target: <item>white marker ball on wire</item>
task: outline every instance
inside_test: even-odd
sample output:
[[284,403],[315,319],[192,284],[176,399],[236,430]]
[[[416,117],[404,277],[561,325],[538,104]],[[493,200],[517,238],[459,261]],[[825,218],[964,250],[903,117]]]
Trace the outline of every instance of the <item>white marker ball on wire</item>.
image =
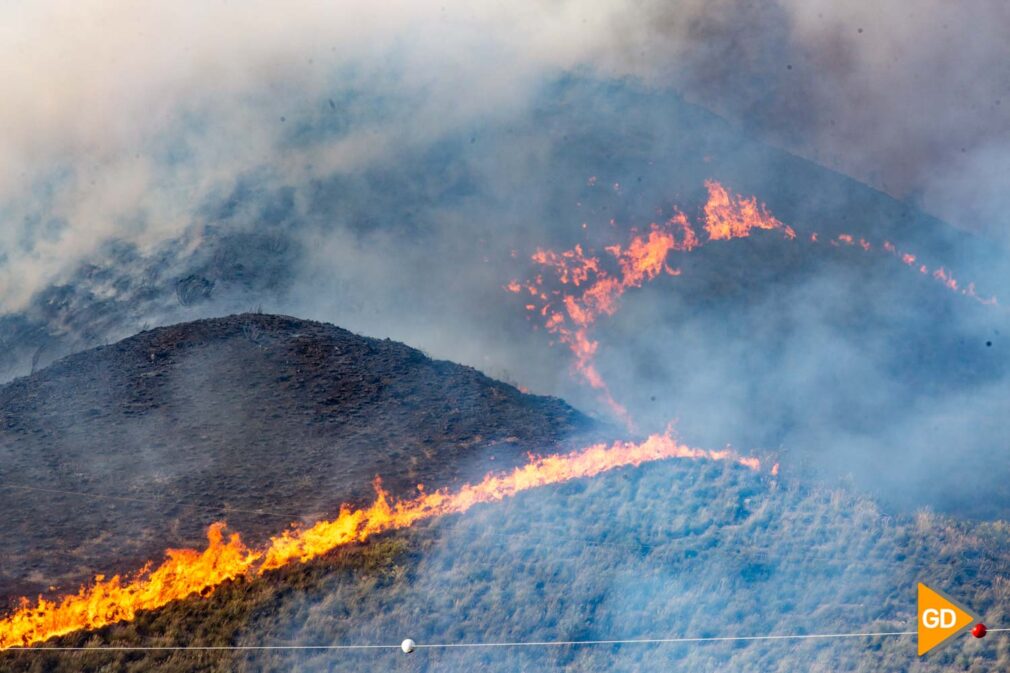
[[404,640],[401,644],[401,648],[403,652],[408,654],[413,652],[416,648],[416,644],[414,640],[408,638]]

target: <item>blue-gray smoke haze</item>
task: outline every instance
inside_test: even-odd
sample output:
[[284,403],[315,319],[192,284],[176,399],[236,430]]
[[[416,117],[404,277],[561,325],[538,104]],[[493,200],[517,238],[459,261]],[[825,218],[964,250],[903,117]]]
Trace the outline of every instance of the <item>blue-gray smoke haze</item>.
[[[29,56],[11,69],[0,207],[0,329],[5,377],[26,373],[67,352],[124,336],[146,326],[252,308],[322,319],[372,336],[388,336],[603,414],[596,398],[573,378],[568,353],[527,322],[521,304],[501,287],[532,270],[527,260],[534,247],[617,243],[628,226],[643,226],[676,203],[696,216],[707,177],[759,198],[802,234],[850,232],[894,241],[998,296],[1007,285],[1005,197],[999,181],[1006,158],[1004,6],[979,1],[972,10],[932,1],[909,13],[871,3],[804,3],[785,0],[761,6],[732,1],[678,4],[532,3],[494,9],[409,3],[377,10],[293,6],[279,19],[273,6],[168,8],[142,15],[121,5],[9,9],[8,28]],[[787,468],[847,477],[906,508],[927,504],[984,516],[1005,513],[1006,504],[982,488],[950,501],[931,490],[934,474],[956,470],[994,488],[1007,474],[987,462],[1006,437],[1006,318],[910,273],[888,257],[841,250],[815,254],[803,245],[761,236],[712,248],[680,261],[685,274],[628,294],[618,315],[600,325],[601,369],[644,430],[658,429],[673,418],[687,441],[780,453]],[[769,146],[770,141],[911,201],[905,203]],[[948,217],[959,229],[925,215],[912,204]]]

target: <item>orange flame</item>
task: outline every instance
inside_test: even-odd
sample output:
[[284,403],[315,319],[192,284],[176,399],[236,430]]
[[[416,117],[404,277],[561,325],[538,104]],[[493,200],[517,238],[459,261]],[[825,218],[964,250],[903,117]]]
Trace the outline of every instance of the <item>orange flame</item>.
[[[663,274],[680,276],[680,270],[669,265],[668,259],[672,252],[689,252],[701,246],[702,242],[684,213],[676,210],[671,218],[660,224],[652,223],[645,234],[632,230],[628,244],[614,244],[604,248],[613,259],[609,266],[578,244],[571,249],[560,252],[539,249],[531,256],[534,262],[551,270],[559,288],[545,288],[543,274],[526,283],[513,280],[504,287],[511,292],[519,294],[524,288],[535,301],[525,305],[528,312],[541,316],[545,328],[567,346],[574,356],[574,369],[592,388],[598,391],[607,407],[631,428],[633,424],[627,410],[615,400],[595,364],[598,342],[590,337],[590,330],[602,315],[612,315],[617,311],[619,298],[629,289],[639,287]],[[703,209],[704,228],[710,241],[749,237],[751,230],[781,230],[789,240],[797,236],[792,228],[775,219],[756,198],[733,195],[717,181],[707,180],[708,199]]]
[[561,252],[539,249],[532,255],[533,261],[552,270],[559,284],[579,288],[579,292],[563,293],[559,290],[545,291],[542,274],[524,285],[514,280],[505,287],[518,294],[524,286],[529,294],[539,300],[540,304],[526,304],[527,310],[543,316],[545,328],[570,348],[575,358],[575,368],[589,385],[600,392],[605,402],[616,415],[631,425],[627,412],[610,394],[606,384],[593,363],[598,343],[589,337],[589,330],[601,315],[612,315],[617,309],[617,300],[628,288],[639,287],[663,273],[678,275],[680,270],[669,267],[666,261],[671,251],[692,249],[698,245],[697,236],[684,215],[679,212],[662,224],[652,224],[647,234],[634,233],[627,245],[615,244],[604,249],[616,260],[617,272],[608,271],[598,257],[586,253],[580,244]]
[[[664,273],[676,276],[681,272],[667,262],[672,252],[691,252],[705,243],[749,237],[754,230],[781,231],[788,240],[796,240],[795,230],[774,217],[756,198],[733,194],[716,180],[705,180],[708,198],[701,210],[701,221],[708,238],[703,242],[684,214],[678,210],[667,222],[650,225],[648,233],[642,235],[633,229],[627,245],[615,244],[604,248],[614,259],[609,265],[580,245],[561,252],[539,249],[532,255],[532,261],[552,271],[558,287],[547,287],[542,273],[526,284],[513,279],[505,288],[514,293],[528,292],[533,300],[524,305],[530,314],[540,316],[546,329],[567,346],[574,356],[574,369],[592,388],[598,391],[606,405],[629,426],[633,427],[628,411],[615,400],[594,361],[600,344],[589,335],[599,317],[616,313],[620,297],[630,288],[639,287]],[[931,275],[949,288],[984,304],[996,304],[996,297],[980,297],[972,283],[962,286],[945,267],[938,267]],[[825,241],[835,247],[861,248],[866,253],[876,249],[870,240],[846,232]],[[897,258],[906,265],[914,269],[918,256],[900,250],[891,241],[883,241],[879,249]],[[813,246],[823,240],[813,231],[808,240]],[[923,275],[930,272],[924,264],[916,269]]]
[[237,533],[224,540],[224,523],[215,523],[208,528],[208,546],[201,552],[189,549],[167,551],[165,561],[152,572],[150,563],[126,581],[118,575],[106,580],[102,575],[96,576],[93,585],[83,587],[75,594],[53,602],[40,597],[34,605],[22,597],[18,610],[0,621],[0,650],[27,645],[79,630],[97,628],[116,622],[132,620],[139,611],[161,607],[174,600],[198,593],[206,595],[214,586],[248,573],[261,556],[244,545]]
[[526,490],[575,479],[591,477],[613,469],[673,458],[735,462],[753,470],[761,469],[758,458],[740,456],[729,449],[716,451],[693,448],[680,443],[669,432],[650,436],[640,443],[619,441],[609,445],[598,443],[572,453],[531,457],[528,463],[507,473],[489,473],[482,481],[454,490],[423,491],[414,499],[394,501],[376,479],[377,498],[370,507],[358,510],[344,505],[336,519],[319,522],[308,528],[294,527],[272,538],[264,549],[249,549],[236,533],[225,540],[223,523],[214,523],[208,530],[208,547],[204,550],[168,550],[166,560],[153,571],[151,563],[129,578],[97,576],[92,584],[58,600],[39,599],[33,604],[24,598],[13,613],[0,620],[0,650],[29,646],[56,636],[133,619],[139,611],[158,608],[176,600],[196,595],[208,596],[223,582],[240,577],[253,577],[295,562],[306,562],[342,546],[361,541],[382,532],[409,527],[418,521],[466,511],[477,504],[499,501]]
[[[929,267],[921,262],[916,266],[918,259],[917,255],[901,250],[891,241],[886,240],[880,245],[883,251],[898,259],[902,264],[917,271],[920,275],[930,275],[951,291],[961,294],[985,305],[994,305],[998,303],[995,296],[985,297],[978,294],[974,283],[969,283],[963,287],[950,271],[943,266],[939,266],[930,272]],[[856,245],[856,240],[851,234],[840,234],[831,243],[836,246],[840,244],[851,246]],[[859,245],[867,252],[871,250],[872,246],[866,239],[860,238]],[[817,242],[817,236],[815,233],[811,239],[812,244]]]
[[764,204],[759,204],[755,197],[732,196],[724,186],[713,180],[706,180],[705,185],[709,193],[708,201],[704,207],[705,227],[710,240],[728,240],[734,238],[748,237],[752,229],[775,230],[782,230],[788,239],[795,239],[796,235],[794,230],[781,222],[770,214]]

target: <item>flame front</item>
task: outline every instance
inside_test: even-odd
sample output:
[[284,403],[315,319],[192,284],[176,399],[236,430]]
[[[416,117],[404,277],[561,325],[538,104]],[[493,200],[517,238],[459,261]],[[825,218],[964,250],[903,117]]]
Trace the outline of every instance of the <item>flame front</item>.
[[82,629],[92,629],[120,621],[132,620],[139,611],[157,608],[179,598],[200,593],[206,594],[209,589],[226,581],[247,574],[261,558],[260,554],[247,548],[236,533],[225,540],[223,523],[215,523],[208,528],[208,545],[203,552],[187,549],[167,551],[165,561],[152,572],[150,563],[126,582],[118,575],[108,579],[99,574],[92,585],[83,587],[77,592],[54,602],[40,597],[34,605],[26,598],[21,599],[19,608],[12,614],[0,621],[0,650],[34,643]]
[[[139,611],[158,608],[188,596],[210,594],[219,584],[240,577],[254,577],[295,562],[305,562],[344,545],[362,541],[381,532],[405,528],[425,519],[465,511],[477,504],[498,501],[531,488],[593,476],[612,469],[672,458],[732,461],[757,471],[760,461],[731,452],[696,449],[679,443],[669,432],[635,443],[597,444],[569,454],[538,457],[509,473],[488,474],[480,483],[466,485],[455,491],[422,492],[414,499],[394,501],[376,480],[377,499],[365,510],[343,506],[336,518],[306,528],[294,527],[272,538],[264,548],[248,548],[237,534],[225,538],[223,522],[208,528],[208,544],[205,550],[169,550],[157,569],[150,563],[129,578],[97,576],[92,584],[58,600],[21,600],[18,608],[0,621],[0,650],[28,646],[64,634],[133,619]],[[627,410],[614,399],[594,363],[599,344],[589,334],[600,317],[613,315],[624,292],[664,275],[680,275],[680,270],[668,262],[673,252],[688,253],[704,244],[747,237],[755,230],[776,231],[793,241],[797,232],[777,219],[754,197],[736,196],[714,180],[705,181],[709,199],[702,209],[703,240],[684,213],[677,211],[666,222],[651,224],[646,232],[632,230],[629,241],[604,248],[613,259],[604,260],[579,246],[560,252],[538,249],[531,259],[556,277],[557,287],[538,274],[529,282],[511,281],[505,289],[526,297],[526,308],[573,353],[576,371],[599,393],[615,414],[631,425]],[[879,248],[922,275],[930,275],[948,289],[989,305],[997,300],[978,296],[973,283],[962,285],[944,266],[931,270],[916,257],[885,240]],[[875,246],[864,238],[842,233],[825,243],[871,251]],[[808,241],[816,246],[824,241],[814,232]]]
[[[754,231],[777,231],[790,241],[797,240],[796,231],[772,215],[766,206],[755,198],[734,194],[716,180],[706,180],[707,200],[701,209],[699,228],[695,228],[680,209],[665,222],[650,224],[647,233],[632,229],[628,243],[610,245],[603,249],[614,259],[602,258],[578,245],[561,252],[537,248],[531,259],[554,277],[553,282],[541,272],[528,281],[511,280],[504,289],[526,297],[525,310],[543,322],[544,327],[572,352],[575,372],[598,393],[608,408],[632,429],[633,424],[626,408],[616,401],[595,363],[599,342],[591,337],[591,329],[602,316],[612,316],[617,312],[619,299],[629,289],[638,287],[664,274],[676,276],[681,272],[668,261],[672,253],[688,253],[706,244],[750,237]],[[917,256],[899,249],[891,242],[885,240],[879,248],[924,275],[930,275],[948,289],[985,304],[996,304],[996,298],[979,296],[973,283],[962,286],[949,270],[941,266],[932,271],[925,265],[916,266]],[[868,253],[875,246],[866,238],[844,233],[825,241],[835,247],[853,247]],[[817,245],[825,242],[815,231],[809,235],[808,243]]]
[[[643,233],[633,230],[627,245],[615,244],[604,248],[613,258],[612,271],[599,257],[586,253],[580,244],[561,252],[539,249],[531,256],[533,261],[551,271],[560,287],[549,288],[541,273],[526,283],[513,280],[504,287],[509,291],[518,294],[528,294],[532,301],[525,308],[543,318],[545,328],[569,348],[574,357],[574,368],[584,381],[599,392],[606,405],[631,428],[633,424],[627,410],[615,400],[595,364],[598,342],[589,336],[591,328],[601,316],[615,314],[620,297],[629,289],[639,287],[665,273],[672,276],[680,275],[680,270],[669,265],[668,260],[672,252],[689,252],[701,246],[703,241],[683,212],[677,210],[666,222],[650,224],[648,232]],[[703,209],[703,227],[709,242],[748,237],[752,230],[780,230],[789,240],[796,237],[794,230],[773,217],[765,206],[754,197],[744,197],[732,194],[718,182],[709,179],[705,184],[709,198]]]
[[241,577],[253,577],[291,563],[309,561],[341,546],[362,541],[381,532],[405,528],[425,519],[466,511],[476,504],[499,501],[526,490],[580,478],[591,477],[612,469],[672,458],[731,461],[757,471],[761,467],[758,459],[739,455],[729,449],[716,451],[693,448],[680,443],[669,433],[652,435],[640,443],[621,441],[610,444],[596,444],[571,453],[530,458],[530,462],[507,473],[490,473],[481,481],[452,491],[445,489],[419,495],[415,499],[393,501],[376,480],[377,497],[372,505],[362,510],[343,506],[336,519],[319,522],[308,528],[294,527],[272,538],[263,549],[250,549],[237,534],[225,537],[223,523],[214,523],[208,530],[208,547],[203,550],[169,550],[163,563],[153,570],[150,563],[130,578],[96,576],[94,583],[58,600],[39,599],[34,603],[22,598],[19,608],[0,621],[0,650],[28,646],[61,635],[133,619],[139,611],[159,608],[173,601],[195,595],[206,596],[225,581]]

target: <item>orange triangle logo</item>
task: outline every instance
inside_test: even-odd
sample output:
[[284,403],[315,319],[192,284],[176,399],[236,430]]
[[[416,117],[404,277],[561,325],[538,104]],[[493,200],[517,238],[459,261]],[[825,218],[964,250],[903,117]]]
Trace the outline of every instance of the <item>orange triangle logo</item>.
[[970,626],[977,619],[970,612],[947,597],[919,582],[918,587],[918,614],[917,629],[918,655],[921,656],[944,643]]

